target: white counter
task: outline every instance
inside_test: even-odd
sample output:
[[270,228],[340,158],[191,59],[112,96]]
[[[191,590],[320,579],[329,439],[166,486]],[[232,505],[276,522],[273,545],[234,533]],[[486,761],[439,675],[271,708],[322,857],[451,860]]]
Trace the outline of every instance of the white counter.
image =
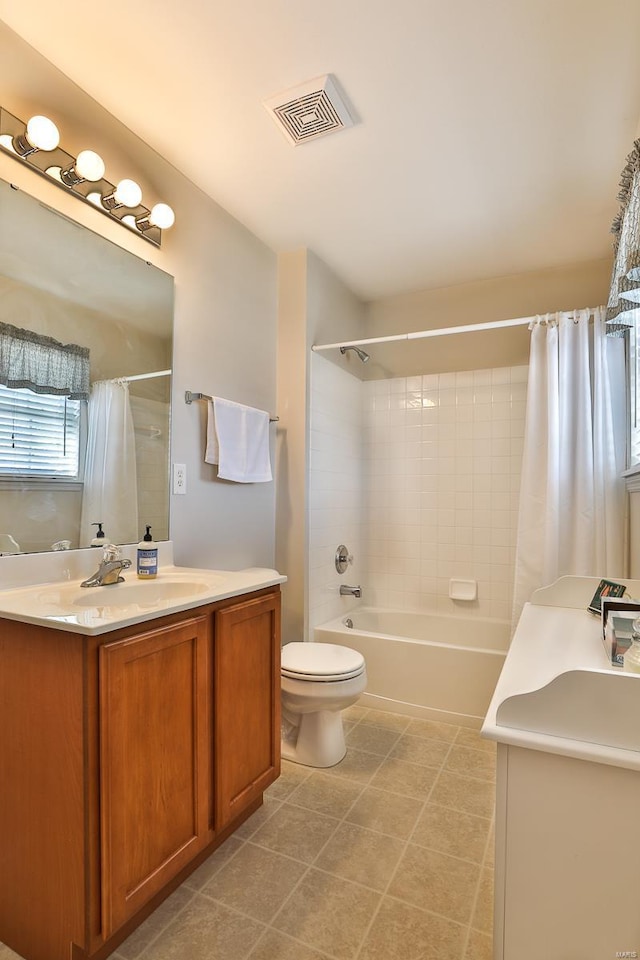
[[[96,635],[177,612],[191,609],[213,602],[249,593],[285,582],[286,578],[273,569],[257,568],[229,571],[173,566],[170,541],[160,544],[158,577],[147,581],[137,579],[134,565],[123,572],[124,582],[106,586],[80,588],[80,582],[96,571],[102,555],[100,550],[81,550],[49,554],[0,558],[0,574],[2,581],[0,592],[0,620],[14,620],[87,635]],[[123,556],[135,560],[135,546],[131,545],[122,549]]]
[[[602,643],[600,619],[586,610],[599,582],[598,578],[565,577],[549,587],[536,592],[531,602],[525,605],[482,729],[483,736],[503,743],[640,770],[640,675],[631,674],[611,665]],[[625,581],[629,595],[640,596],[640,581]]]

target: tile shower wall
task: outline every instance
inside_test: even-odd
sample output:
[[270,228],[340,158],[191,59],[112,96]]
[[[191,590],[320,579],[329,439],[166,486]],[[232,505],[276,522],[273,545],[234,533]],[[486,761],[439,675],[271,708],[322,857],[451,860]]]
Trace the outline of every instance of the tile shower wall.
[[[317,624],[346,612],[359,602],[351,597],[341,597],[338,590],[341,583],[355,584],[364,582],[364,561],[362,545],[363,493],[363,433],[362,382],[355,377],[317,354],[313,354],[311,360],[311,388],[309,454],[309,522],[308,621],[310,630]],[[341,577],[336,571],[334,561],[337,546],[344,543],[354,555],[354,562]]]
[[[363,383],[365,498],[364,510],[366,566],[364,601],[377,606],[405,609],[426,609],[503,618],[510,618],[528,367],[518,366]],[[471,602],[451,601],[448,596],[450,578],[476,579],[479,599]]]

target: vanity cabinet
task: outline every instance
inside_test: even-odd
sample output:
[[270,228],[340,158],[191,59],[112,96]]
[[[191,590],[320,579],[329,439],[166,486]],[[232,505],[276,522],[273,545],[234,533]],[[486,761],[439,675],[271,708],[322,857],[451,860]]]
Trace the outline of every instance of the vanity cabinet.
[[99,647],[98,656],[100,693],[99,698],[101,856],[101,879],[104,933],[108,936],[165,886],[213,837],[209,803],[211,772],[210,736],[211,706],[208,648],[211,618],[199,617]]
[[0,940],[28,960],[102,960],[262,802],[262,792],[279,774],[280,718],[280,587],[269,588],[94,636],[0,619],[0,759],[3,767],[0,794]]
[[[215,623],[214,687],[215,691],[215,754],[216,760],[215,825],[219,830],[235,818],[246,806],[261,796],[265,788],[276,779],[279,772],[280,742],[280,649],[279,608],[270,596],[225,608],[217,615]],[[277,714],[278,718],[276,729],[273,719]]]

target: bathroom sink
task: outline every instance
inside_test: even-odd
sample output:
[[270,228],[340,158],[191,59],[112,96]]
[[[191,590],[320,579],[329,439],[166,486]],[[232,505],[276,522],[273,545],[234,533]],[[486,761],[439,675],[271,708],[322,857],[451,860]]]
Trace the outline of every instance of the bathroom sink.
[[74,606],[83,607],[123,607],[132,605],[151,606],[198,596],[210,590],[210,584],[197,581],[176,581],[154,580],[149,582],[123,583],[106,586],[84,588],[78,591],[79,595],[70,600]]
[[81,587],[81,583],[90,572],[85,565],[76,567],[74,578],[0,590],[0,617],[91,635],[105,632],[244,594],[285,581],[275,570],[261,568],[248,568],[236,571],[227,571],[181,567],[168,564],[160,568],[156,580],[138,580],[128,569],[122,582],[107,586]]

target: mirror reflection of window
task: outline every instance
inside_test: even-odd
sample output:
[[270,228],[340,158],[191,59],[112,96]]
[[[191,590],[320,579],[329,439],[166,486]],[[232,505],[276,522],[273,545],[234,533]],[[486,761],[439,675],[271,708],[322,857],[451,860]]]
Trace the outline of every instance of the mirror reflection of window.
[[6,478],[41,478],[76,480],[80,479],[81,421],[81,401],[59,396],[34,393],[27,389],[13,389],[0,385],[0,475]]

